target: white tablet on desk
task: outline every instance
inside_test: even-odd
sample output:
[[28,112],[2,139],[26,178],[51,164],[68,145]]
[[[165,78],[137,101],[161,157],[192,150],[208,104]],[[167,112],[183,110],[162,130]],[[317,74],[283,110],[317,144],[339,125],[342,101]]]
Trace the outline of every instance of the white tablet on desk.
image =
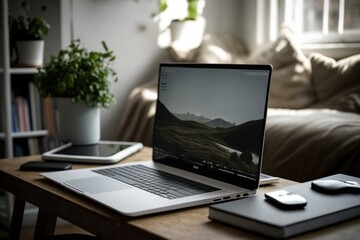
[[139,151],[143,148],[143,144],[138,142],[130,142],[108,141],[101,141],[95,144],[89,145],[74,145],[70,143],[61,146],[45,153],[41,155],[43,159],[49,161],[64,161],[68,162],[89,163],[106,164],[110,164],[115,163],[122,160],[127,157]]
[[260,185],[264,185],[271,184],[278,182],[280,180],[279,177],[273,176],[267,174],[261,173],[260,176]]

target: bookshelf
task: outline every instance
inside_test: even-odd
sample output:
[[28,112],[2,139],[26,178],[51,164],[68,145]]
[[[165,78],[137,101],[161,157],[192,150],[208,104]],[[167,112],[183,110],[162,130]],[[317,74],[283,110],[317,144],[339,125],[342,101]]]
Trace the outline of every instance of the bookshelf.
[[[11,68],[2,72],[3,98],[1,101],[1,107],[3,119],[0,134],[0,139],[3,143],[3,151],[0,153],[2,158],[11,158],[17,156],[39,154],[47,149],[40,139],[47,136],[48,132],[45,127],[45,123],[43,119],[44,113],[44,104],[36,88],[32,82],[33,78],[37,71],[36,68]],[[22,148],[26,148],[26,141],[19,141],[22,140],[28,140],[29,146],[34,144],[34,140],[30,145],[30,139],[39,139],[37,148],[44,150],[42,151],[31,151],[27,150],[21,151],[26,153],[17,153],[16,149]],[[21,147],[18,143],[23,142]]]
[[[48,149],[48,137],[49,133],[44,119],[46,102],[40,96],[36,88],[33,84],[33,77],[37,72],[37,68],[13,68],[10,63],[9,30],[8,26],[9,4],[10,0],[3,0],[0,4],[0,30],[1,32],[0,45],[0,112],[1,116],[0,121],[0,158],[12,158],[17,156],[32,155],[36,155],[40,154]],[[10,224],[13,207],[13,197],[10,193],[5,192],[0,189],[0,224],[9,226]],[[32,207],[27,206],[25,210],[25,216],[29,212],[37,212]],[[51,103],[47,105],[52,107]]]

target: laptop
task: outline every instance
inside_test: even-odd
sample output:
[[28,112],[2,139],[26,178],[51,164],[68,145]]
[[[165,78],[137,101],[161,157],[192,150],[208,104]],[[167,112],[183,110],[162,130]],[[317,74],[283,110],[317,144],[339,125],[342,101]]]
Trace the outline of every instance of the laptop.
[[158,95],[154,124],[152,161],[143,161],[102,167],[43,173],[42,176],[127,216],[137,216],[240,198],[255,195],[259,185],[268,97],[272,69],[271,65],[203,64],[186,64],[164,63],[159,66]]

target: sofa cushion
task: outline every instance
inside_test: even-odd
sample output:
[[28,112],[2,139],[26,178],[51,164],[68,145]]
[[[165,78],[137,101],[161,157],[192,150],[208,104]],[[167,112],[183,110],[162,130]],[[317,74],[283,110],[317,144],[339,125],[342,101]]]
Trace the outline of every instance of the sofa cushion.
[[290,109],[269,109],[266,127],[266,132],[262,170],[266,173],[301,182],[319,178],[338,173],[342,173],[360,177],[360,114],[337,111],[326,109],[302,109],[298,110]]
[[304,108],[314,103],[316,99],[316,96],[312,87],[310,76],[311,72],[310,63],[307,57],[303,53],[295,41],[292,33],[288,28],[284,28],[276,41],[265,47],[254,52],[246,59],[241,59],[237,62],[260,64],[272,64],[273,68],[273,72],[271,86],[269,102],[269,107],[276,108],[288,108],[297,109]]
[[237,59],[246,58],[248,54],[247,48],[243,41],[236,36],[231,34],[223,33],[216,34],[209,34],[205,35],[203,41],[196,54],[196,62],[205,63],[234,63]]
[[359,79],[360,69],[360,55],[354,55],[350,57],[337,61],[329,57],[323,55],[319,53],[311,53],[309,56],[313,73],[312,82],[313,80],[314,87],[316,94],[320,101],[326,100],[327,99],[335,94],[340,90],[352,84],[356,84],[357,80]]
[[312,68],[312,80],[316,95],[319,101],[320,102],[312,107],[318,107],[334,109],[343,111],[360,113],[360,83],[359,79],[360,75],[360,54],[345,58],[338,61],[318,53],[311,53],[309,56]]

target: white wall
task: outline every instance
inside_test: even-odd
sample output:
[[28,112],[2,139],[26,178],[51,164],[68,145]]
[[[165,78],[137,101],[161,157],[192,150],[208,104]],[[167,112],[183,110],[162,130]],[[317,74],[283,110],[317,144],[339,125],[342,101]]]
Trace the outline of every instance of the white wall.
[[[72,1],[72,8],[70,1],[62,0],[62,46],[67,46],[71,34],[70,19],[73,18],[73,30],[74,38],[80,38],[87,48],[91,50],[101,50],[101,41],[105,40],[110,48],[114,51],[117,57],[115,67],[118,73],[119,81],[112,85],[111,89],[117,100],[117,104],[113,105],[109,110],[102,110],[102,139],[114,140],[118,139],[119,123],[126,103],[126,99],[130,91],[136,86],[149,79],[156,74],[159,62],[164,61],[169,61],[167,51],[158,47],[157,44],[158,28],[156,23],[152,20],[151,15],[157,8],[157,0],[78,0]],[[243,6],[250,0],[206,0],[206,6],[204,12],[207,22],[206,33],[228,32],[233,33],[243,37],[247,35],[242,30],[244,25],[253,24],[245,21],[246,11]]]

